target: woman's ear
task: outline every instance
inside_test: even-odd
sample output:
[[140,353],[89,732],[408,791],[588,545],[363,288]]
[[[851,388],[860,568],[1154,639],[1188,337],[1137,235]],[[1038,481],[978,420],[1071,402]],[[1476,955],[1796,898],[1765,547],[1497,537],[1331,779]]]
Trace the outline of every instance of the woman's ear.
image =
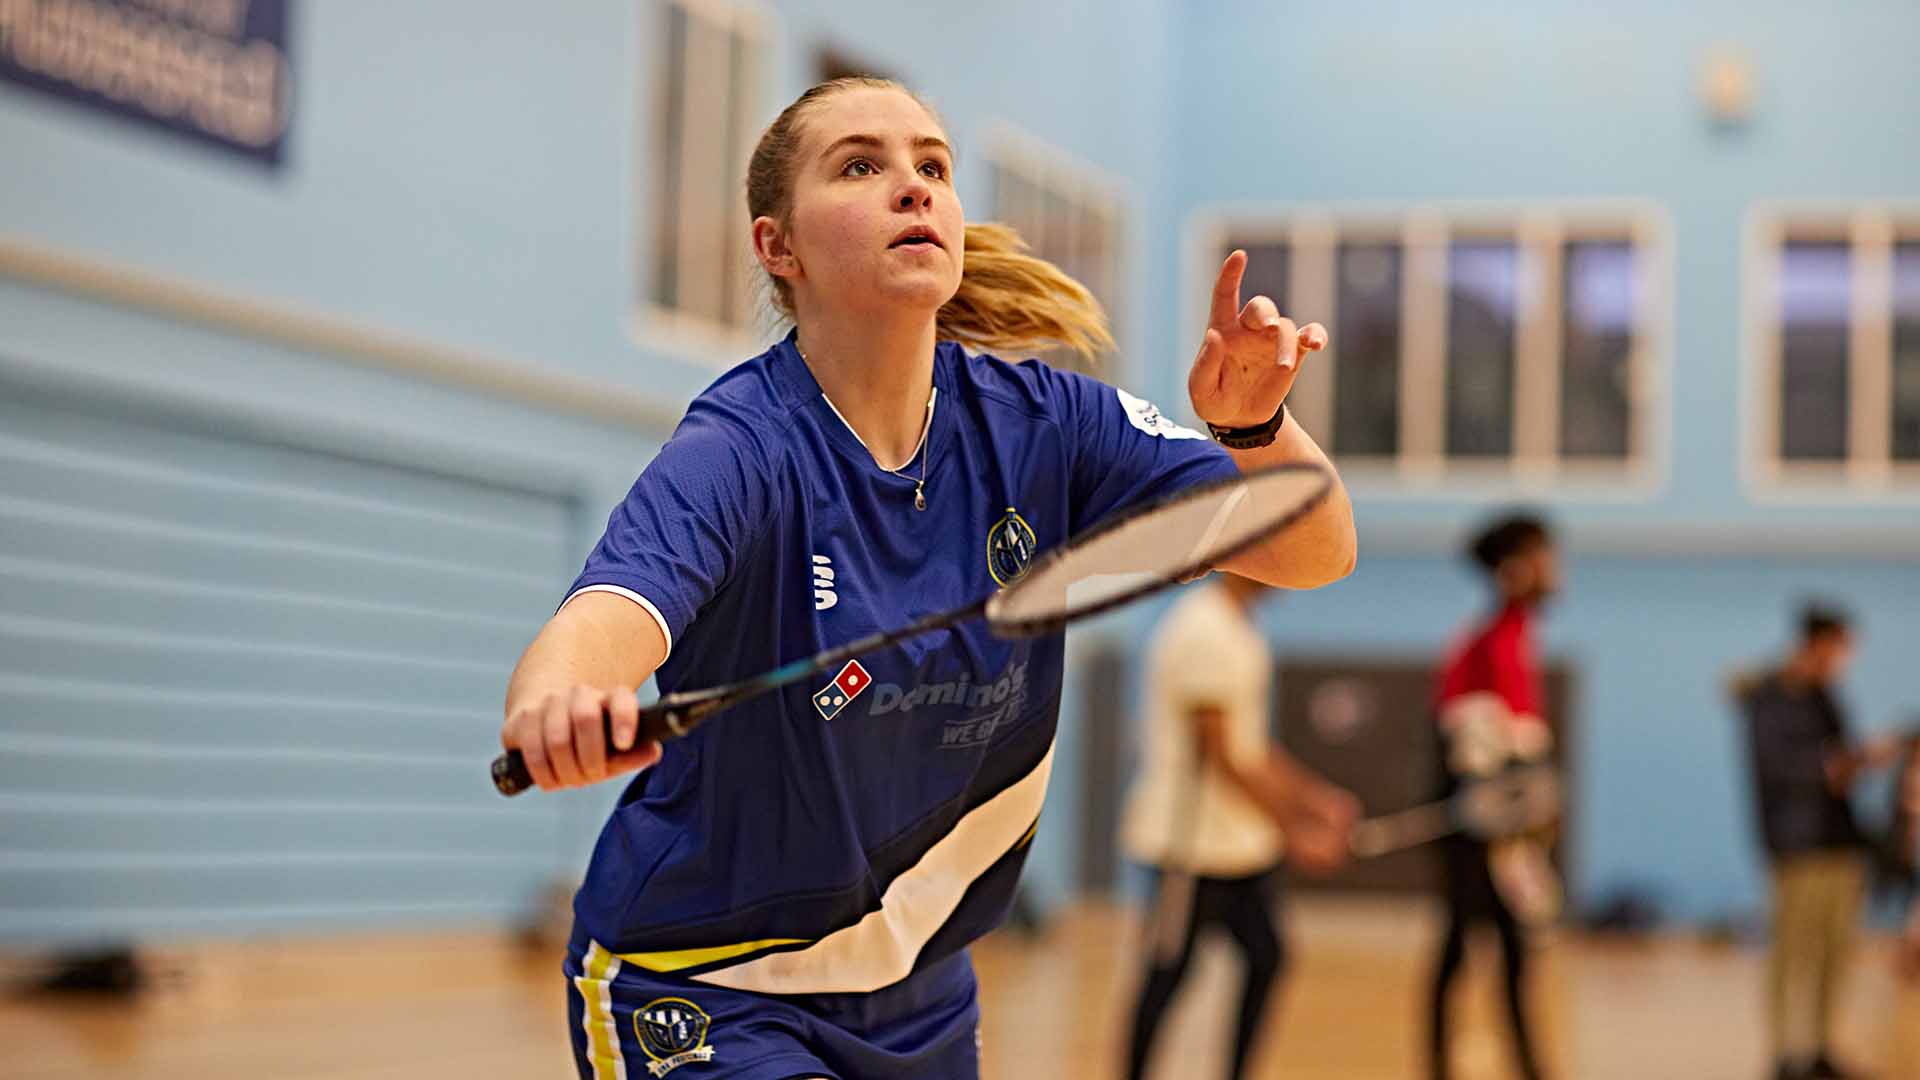
[[752,241],[757,260],[770,275],[779,278],[790,278],[798,275],[799,269],[798,260],[788,243],[786,231],[776,219],[768,216],[762,216],[755,219],[751,226]]

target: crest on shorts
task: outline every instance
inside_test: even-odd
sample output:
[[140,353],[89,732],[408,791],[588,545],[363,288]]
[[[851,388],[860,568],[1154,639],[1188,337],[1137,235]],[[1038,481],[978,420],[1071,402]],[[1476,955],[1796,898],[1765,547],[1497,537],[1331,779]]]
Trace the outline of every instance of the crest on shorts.
[[1002,587],[1009,586],[1024,576],[1032,563],[1037,546],[1035,535],[1030,526],[1015,508],[1008,506],[1004,515],[990,529],[987,536],[987,565],[993,579]]
[[711,1018],[695,1004],[685,998],[669,997],[654,1000],[634,1011],[633,1020],[636,1036],[643,1050],[652,1060],[646,1067],[653,1077],[662,1077],[683,1064],[711,1061],[715,1049],[706,1042]]

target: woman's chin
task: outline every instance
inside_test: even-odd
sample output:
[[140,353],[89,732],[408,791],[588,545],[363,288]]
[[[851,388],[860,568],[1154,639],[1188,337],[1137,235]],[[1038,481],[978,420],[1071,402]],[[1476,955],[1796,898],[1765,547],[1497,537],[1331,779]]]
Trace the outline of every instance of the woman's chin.
[[898,275],[886,290],[888,305],[897,309],[923,309],[930,313],[936,312],[958,292],[959,281],[944,274],[922,272]]

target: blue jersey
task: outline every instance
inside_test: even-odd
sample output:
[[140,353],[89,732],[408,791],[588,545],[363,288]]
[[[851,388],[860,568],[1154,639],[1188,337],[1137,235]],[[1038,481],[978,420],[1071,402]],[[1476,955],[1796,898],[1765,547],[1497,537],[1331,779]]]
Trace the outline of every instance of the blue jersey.
[[[641,969],[740,990],[800,994],[863,992],[888,986],[959,951],[1002,919],[1032,836],[1051,767],[1062,680],[1063,636],[1001,641],[977,620],[908,641],[724,712],[666,748],[659,763],[633,780],[603,829],[574,908],[591,941]],[[1236,472],[1225,451],[1141,401],[1095,380],[1029,361],[1015,365],[943,342],[935,351],[933,409],[924,447],[926,510],[914,507],[920,460],[894,473],[881,468],[826,398],[790,339],[728,372],[702,394],[613,515],[573,589],[614,589],[652,609],[668,636],[669,655],[656,674],[662,693],[735,681],[866,634],[980,599],[1022,573],[1037,553],[1127,505]]]

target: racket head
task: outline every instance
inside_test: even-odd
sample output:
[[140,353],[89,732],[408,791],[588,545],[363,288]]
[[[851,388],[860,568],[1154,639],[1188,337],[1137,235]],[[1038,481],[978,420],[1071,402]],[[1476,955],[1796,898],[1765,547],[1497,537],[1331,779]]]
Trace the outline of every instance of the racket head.
[[1197,577],[1302,518],[1326,498],[1334,482],[1330,469],[1313,463],[1293,463],[1197,485],[1112,516],[1039,557],[1023,576],[986,601],[985,617],[992,631],[1003,637],[1027,637],[1051,632],[1070,622],[1117,608],[1154,592]]

